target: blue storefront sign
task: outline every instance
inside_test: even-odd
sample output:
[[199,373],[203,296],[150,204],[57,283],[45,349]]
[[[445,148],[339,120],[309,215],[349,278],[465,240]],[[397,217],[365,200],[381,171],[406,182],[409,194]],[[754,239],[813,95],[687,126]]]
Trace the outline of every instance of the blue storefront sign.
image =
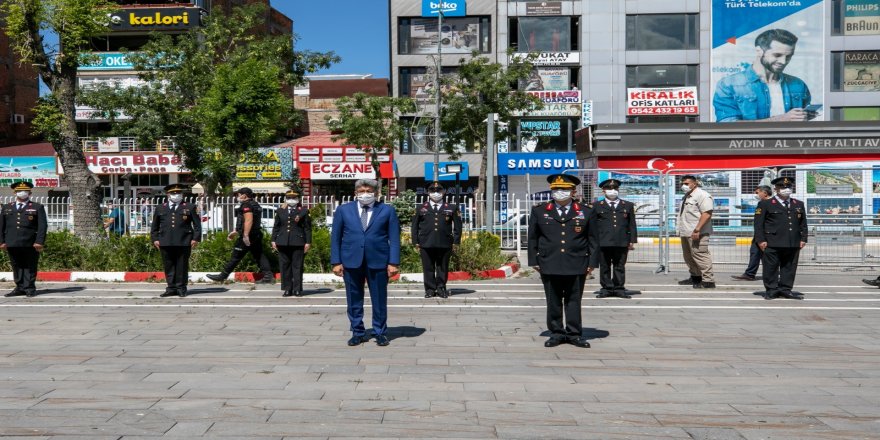
[[125,54],[117,52],[107,52],[105,53],[99,53],[89,54],[92,55],[97,56],[98,60],[91,63],[79,66],[79,70],[133,70],[134,68],[133,64],[126,58]]
[[523,175],[527,174],[546,175],[560,173],[568,169],[578,169],[576,154],[572,153],[510,153],[498,154],[498,175]]
[[444,17],[462,17],[466,15],[466,0],[423,0],[422,7],[422,17],[437,17],[439,11],[442,11]]
[[[469,167],[467,162],[439,162],[439,168],[438,179],[441,181],[454,181],[456,178],[456,174],[448,172],[447,165],[454,164],[461,165],[461,170],[459,174],[459,180],[465,180],[469,179]],[[425,162],[425,181],[433,181],[433,162]]]

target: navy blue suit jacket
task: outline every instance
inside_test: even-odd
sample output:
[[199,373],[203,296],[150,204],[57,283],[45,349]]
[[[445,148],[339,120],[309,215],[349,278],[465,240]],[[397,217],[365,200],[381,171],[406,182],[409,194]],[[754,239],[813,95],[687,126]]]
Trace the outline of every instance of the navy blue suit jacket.
[[331,256],[330,260],[332,265],[342,264],[344,268],[359,269],[365,261],[369,269],[382,269],[390,265],[400,265],[400,229],[398,217],[395,209],[387,204],[376,202],[373,207],[370,222],[365,231],[362,226],[360,217],[362,209],[356,200],[339,206],[334,213],[331,237]]

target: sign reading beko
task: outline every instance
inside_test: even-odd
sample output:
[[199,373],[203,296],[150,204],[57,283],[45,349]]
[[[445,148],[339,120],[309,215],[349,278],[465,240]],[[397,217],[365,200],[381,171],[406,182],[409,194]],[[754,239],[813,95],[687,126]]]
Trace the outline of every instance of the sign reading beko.
[[575,153],[506,153],[502,154],[498,154],[498,175],[523,175],[527,174],[544,175],[555,174],[560,173],[568,169],[577,169],[577,161]]
[[673,88],[627,88],[627,116],[650,115],[699,115],[697,92],[697,87],[677,87]]
[[466,0],[423,0],[422,7],[422,17],[437,17],[439,13],[442,13],[444,17],[461,17],[466,15]]
[[111,30],[118,31],[162,30],[167,31],[191,29],[201,25],[201,18],[202,10],[198,8],[138,8],[134,9],[124,9],[110,16]]

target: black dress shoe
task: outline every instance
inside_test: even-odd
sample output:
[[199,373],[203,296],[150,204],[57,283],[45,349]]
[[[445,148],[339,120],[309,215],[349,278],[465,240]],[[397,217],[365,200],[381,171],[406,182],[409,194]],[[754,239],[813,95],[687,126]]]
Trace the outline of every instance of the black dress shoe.
[[863,279],[862,282],[866,284],[871,286],[880,287],[880,279]]
[[375,335],[376,343],[379,346],[388,346],[390,343],[389,339],[384,335]]
[[614,296],[624,299],[631,299],[631,295],[627,294],[626,290],[615,290],[613,293]]
[[257,284],[274,284],[275,282],[274,275],[265,275],[259,280],[254,282]]
[[209,274],[205,275],[206,278],[213,281],[220,282],[224,281],[228,278],[228,274],[224,274],[220,273],[222,274]]
[[435,296],[436,295],[435,291],[426,291],[424,297],[425,298],[431,298]]
[[716,288],[716,284],[713,282],[701,282],[693,285],[693,288],[698,289],[709,289]]
[[178,293],[178,296],[182,298],[187,296],[187,291],[184,289],[179,289],[177,293]]
[[15,289],[10,292],[4,295],[4,297],[13,297],[17,296],[22,295],[25,293],[17,289]]
[[600,289],[597,293],[597,298],[605,298],[613,296],[613,292],[609,291],[605,289]]
[[293,292],[293,294],[294,296],[299,297],[303,296],[303,291],[299,290],[297,290]]
[[743,274],[744,275],[739,275],[731,276],[732,279],[743,281],[756,281],[756,278],[753,276],[751,276]]
[[26,297],[31,298],[36,296],[36,291],[34,290],[30,290],[26,292]]
[[288,290],[283,292],[282,297],[288,297],[293,296],[293,292]]
[[552,337],[545,341],[544,346],[550,348],[558,346],[563,342],[563,339],[558,337]]
[[570,338],[569,341],[570,344],[582,348],[590,348],[591,346],[586,337],[579,337],[575,338]]
[[800,300],[804,300],[802,295],[795,294],[794,292],[789,291],[787,292],[781,292],[780,295],[781,296],[788,299]]
[[442,287],[438,289],[439,295],[441,298],[445,299],[449,296],[447,291],[445,287]]
[[691,278],[684,280],[678,281],[679,286],[680,285],[694,285],[699,283],[703,280],[699,277],[691,277]]
[[765,291],[762,296],[766,300],[770,300],[774,299],[779,296],[778,295],[777,293],[773,293]]
[[177,295],[177,292],[175,291],[166,291],[159,296],[161,297],[168,297],[172,296]]
[[348,347],[349,346],[355,346],[359,345],[364,342],[366,340],[365,336],[352,336],[347,342]]

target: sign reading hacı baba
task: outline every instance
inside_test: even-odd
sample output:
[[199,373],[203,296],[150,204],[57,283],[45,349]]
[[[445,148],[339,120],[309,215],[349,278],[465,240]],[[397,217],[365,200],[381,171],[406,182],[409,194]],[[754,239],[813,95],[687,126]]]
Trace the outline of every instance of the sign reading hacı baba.
[[[140,154],[122,154],[116,155],[112,154],[86,155],[86,161],[90,171],[96,174],[176,174],[189,172],[183,167],[181,159],[174,153],[142,153]],[[59,161],[58,168],[58,174],[65,174]]]
[[125,9],[110,16],[111,29],[115,31],[150,30],[185,30],[197,27],[201,24],[201,16],[202,10],[198,8],[139,8],[135,9]]

